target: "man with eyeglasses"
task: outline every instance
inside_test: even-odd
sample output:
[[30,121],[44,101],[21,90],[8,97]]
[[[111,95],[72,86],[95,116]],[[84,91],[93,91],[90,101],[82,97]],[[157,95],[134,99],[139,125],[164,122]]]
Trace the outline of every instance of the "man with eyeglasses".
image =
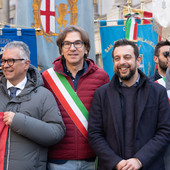
[[3,75],[2,68],[0,66],[0,81],[2,76]]
[[150,78],[151,81],[155,81],[163,77],[165,77],[167,66],[167,55],[169,52],[170,47],[170,43],[167,39],[166,41],[162,41],[158,42],[158,43],[155,48],[154,55],[154,59],[157,69],[155,71],[154,75],[150,77]]
[[167,58],[168,62],[168,68],[166,72],[166,87],[169,99],[169,104],[170,102],[170,52]]
[[170,48],[169,46],[169,51],[164,52],[164,54],[166,57],[167,61],[167,65],[168,67],[167,68],[165,77],[163,77],[155,81],[155,82],[160,84],[166,88],[167,90],[168,95],[169,99],[169,104],[170,102],[170,79],[169,81],[170,77]]
[[[3,75],[2,68],[0,65],[0,81],[2,76]],[[0,54],[0,64],[1,66],[1,62],[2,54]]]
[[58,58],[53,62],[54,68],[51,68],[45,71],[42,75],[44,79],[45,85],[50,91],[52,91],[57,101],[60,110],[63,117],[63,120],[66,126],[66,133],[64,138],[56,145],[50,148],[49,153],[49,159],[48,170],[64,170],[68,169],[73,170],[95,170],[95,154],[91,148],[88,142],[87,138],[88,112],[90,108],[94,93],[97,88],[106,83],[109,82],[109,78],[106,72],[102,69],[97,66],[91,59],[87,59],[89,53],[90,47],[90,42],[89,37],[86,31],[79,27],[70,25],[63,30],[59,35],[56,42],[58,46],[61,57]]
[[[14,41],[7,44],[4,48],[3,55],[1,61],[1,65],[3,73],[4,74],[0,82],[0,108],[1,116],[3,112],[3,121],[6,126],[4,126],[9,128],[6,139],[2,134],[0,139],[1,143],[0,153],[3,161],[0,161],[0,165],[1,169],[16,170],[34,170],[32,169],[41,170],[46,170],[47,157],[48,147],[55,144],[61,140],[65,133],[65,127],[59,110],[53,95],[47,89],[43,87],[43,81],[40,73],[34,66],[30,65],[30,52],[27,45],[20,41]],[[4,143],[3,149],[2,145]]]

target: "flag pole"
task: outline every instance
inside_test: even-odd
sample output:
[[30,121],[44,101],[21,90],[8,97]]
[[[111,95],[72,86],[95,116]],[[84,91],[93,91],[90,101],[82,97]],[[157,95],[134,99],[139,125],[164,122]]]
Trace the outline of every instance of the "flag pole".
[[129,13],[131,13],[131,0],[127,0],[128,12]]
[[141,0],[141,10],[143,10],[144,2],[144,0]]

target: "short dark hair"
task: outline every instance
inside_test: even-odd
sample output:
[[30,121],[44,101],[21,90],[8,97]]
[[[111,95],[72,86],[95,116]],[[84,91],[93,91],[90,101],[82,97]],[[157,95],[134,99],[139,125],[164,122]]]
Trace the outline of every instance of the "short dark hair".
[[[70,25],[68,26],[60,32],[60,33],[57,38],[56,43],[59,48],[60,55],[62,52],[62,44],[68,32],[79,32],[81,36],[81,38],[84,43],[85,47],[87,51],[87,54],[84,55],[85,60],[86,59],[89,53],[90,49],[90,40],[87,32],[83,29],[75,25]],[[62,56],[62,59],[64,59],[64,56]]]
[[167,39],[166,41],[162,41],[158,42],[155,48],[154,52],[154,56],[160,57],[159,56],[160,48],[164,46],[170,46],[170,43]]
[[139,57],[139,50],[136,44],[133,42],[126,39],[119,39],[121,40],[117,40],[114,45],[114,47],[112,52],[112,56],[114,59],[114,51],[116,47],[129,45],[133,47],[134,51],[134,52],[136,59]]

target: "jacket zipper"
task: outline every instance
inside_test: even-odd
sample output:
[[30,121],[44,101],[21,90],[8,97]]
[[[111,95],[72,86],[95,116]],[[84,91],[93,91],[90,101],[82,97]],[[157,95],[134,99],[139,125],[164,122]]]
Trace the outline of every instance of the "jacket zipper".
[[7,157],[6,170],[10,169],[9,168],[9,162],[10,148],[10,139],[11,133],[11,129],[9,128],[8,143],[7,141],[8,144]]

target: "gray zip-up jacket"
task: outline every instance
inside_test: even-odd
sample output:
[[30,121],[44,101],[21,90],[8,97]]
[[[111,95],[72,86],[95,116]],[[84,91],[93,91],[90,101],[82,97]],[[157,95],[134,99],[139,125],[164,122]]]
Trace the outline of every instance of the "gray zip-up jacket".
[[170,90],[170,69],[168,68],[167,67],[166,76],[166,89],[169,90]]
[[27,82],[25,87],[19,95],[12,99],[9,97],[6,86],[6,78],[2,77],[0,84],[0,112],[10,111],[15,112],[15,116],[9,128],[8,137],[6,147],[4,166],[4,170],[45,170],[46,168],[47,155],[48,147],[57,143],[62,139],[65,133],[65,127],[59,110],[56,102],[51,92],[43,87],[43,81],[40,74],[36,68],[32,66],[30,66],[27,72]]

